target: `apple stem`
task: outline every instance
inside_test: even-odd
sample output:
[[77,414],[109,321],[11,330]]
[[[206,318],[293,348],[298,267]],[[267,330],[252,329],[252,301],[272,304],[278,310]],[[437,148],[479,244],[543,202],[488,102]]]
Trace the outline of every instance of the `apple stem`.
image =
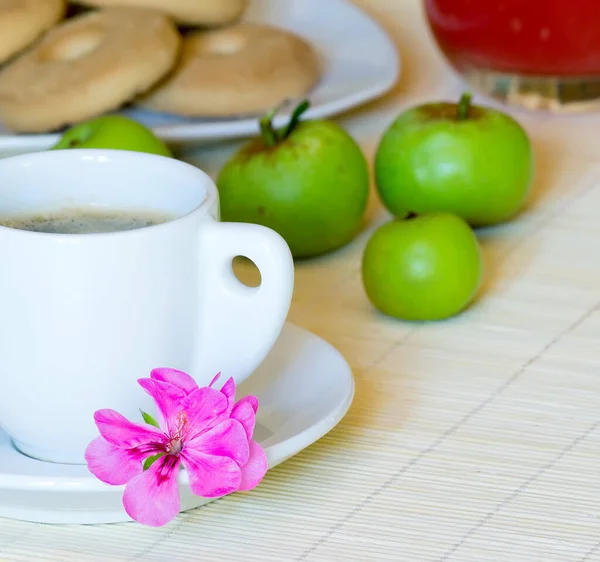
[[462,95],[459,102],[457,112],[457,120],[461,121],[462,120],[466,120],[468,117],[471,104],[472,94],[467,92]]
[[261,136],[264,143],[267,147],[271,147],[275,146],[278,141],[278,137],[276,132],[273,127],[272,121],[279,108],[277,107],[270,111],[260,119],[260,126]]
[[305,99],[297,106],[293,112],[290,120],[284,132],[283,139],[287,138],[295,128],[299,122],[301,116],[310,106],[310,102]]
[[409,220],[414,218],[418,216],[417,213],[411,211],[410,213],[409,211],[405,217],[405,220]]
[[294,109],[289,122],[286,127],[277,132],[273,126],[273,118],[280,109],[281,105],[276,107],[271,110],[260,119],[260,129],[263,142],[267,147],[274,147],[278,142],[287,138],[297,126],[300,120],[301,115],[311,106],[308,100],[304,100]]

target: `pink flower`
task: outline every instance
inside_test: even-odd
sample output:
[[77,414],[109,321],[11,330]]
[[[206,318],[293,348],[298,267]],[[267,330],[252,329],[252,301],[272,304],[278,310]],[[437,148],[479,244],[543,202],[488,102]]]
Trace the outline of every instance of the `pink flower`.
[[95,411],[94,418],[101,435],[93,440],[86,449],[85,458],[89,469],[99,480],[112,485],[126,485],[123,497],[124,508],[131,518],[145,525],[160,526],[169,522],[180,512],[180,502],[178,479],[180,464],[187,470],[191,491],[197,495],[209,498],[219,497],[237,491],[249,490],[257,486],[267,472],[267,460],[263,448],[252,439],[258,402],[255,396],[247,396],[235,402],[235,383],[230,377],[219,391],[212,388],[220,374],[206,387],[199,387],[188,374],[172,369],[153,369],[149,378],[142,378],[137,381],[155,401],[160,415],[158,423],[144,413],[145,424],[131,422],[114,410],[106,409]]

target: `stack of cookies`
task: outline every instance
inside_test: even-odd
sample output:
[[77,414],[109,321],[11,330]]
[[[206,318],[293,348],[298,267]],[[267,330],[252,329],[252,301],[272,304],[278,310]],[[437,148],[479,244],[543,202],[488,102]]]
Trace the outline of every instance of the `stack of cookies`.
[[15,0],[3,11],[0,5],[0,121],[6,128],[19,133],[42,133],[59,131],[65,127],[129,105],[191,118],[222,118],[258,114],[286,100],[304,96],[314,87],[321,75],[319,60],[313,46],[304,39],[282,28],[242,21],[249,0],[78,0],[71,5],[65,0]]

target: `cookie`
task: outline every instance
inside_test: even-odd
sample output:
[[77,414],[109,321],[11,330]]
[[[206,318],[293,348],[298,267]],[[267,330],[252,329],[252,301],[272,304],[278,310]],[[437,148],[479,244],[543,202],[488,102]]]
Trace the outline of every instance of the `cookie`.
[[0,63],[3,63],[30,45],[42,34],[66,16],[66,0],[0,0]]
[[181,47],[181,35],[171,19],[156,11],[125,8],[112,8],[85,13],[65,21],[53,28],[33,47],[15,59],[0,71],[0,121],[14,132],[38,133],[54,131],[64,127],[118,108],[152,86],[174,67]]
[[291,32],[266,25],[243,22],[224,28],[206,31],[194,31],[184,37],[181,57],[176,69],[155,87],[139,98],[135,104],[148,109],[189,117],[227,117],[261,112],[273,107],[285,100],[303,96],[312,89],[320,77],[321,71],[317,54],[308,42]]
[[236,20],[245,12],[249,0],[71,0],[75,3],[89,6],[102,7],[124,6],[129,7],[149,8],[162,11],[174,19],[178,24],[188,26],[217,26],[231,23]]

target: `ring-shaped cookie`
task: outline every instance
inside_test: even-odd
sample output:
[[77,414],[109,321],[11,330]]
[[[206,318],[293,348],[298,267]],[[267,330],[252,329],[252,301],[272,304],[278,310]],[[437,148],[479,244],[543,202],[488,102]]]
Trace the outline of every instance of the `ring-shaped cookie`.
[[66,0],[0,0],[0,63],[3,63],[30,45],[43,33],[65,17],[66,9]]
[[53,28],[31,49],[19,56],[0,71],[0,121],[12,131],[36,133],[49,132],[118,108],[152,86],[174,67],[181,44],[181,35],[170,18],[155,11],[125,8],[112,8],[103,10],[87,12],[65,21]]
[[317,53],[307,41],[289,31],[262,24],[244,22],[225,28],[206,31],[195,31],[185,35],[178,65],[166,78],[136,101],[136,105],[157,111],[191,117],[227,117],[258,113],[273,107],[287,99],[293,99],[307,94],[320,78],[321,68]]
[[178,24],[190,26],[217,26],[231,23],[236,20],[245,12],[249,0],[73,0],[74,3],[101,8],[119,6],[154,9],[165,13],[174,19]]

